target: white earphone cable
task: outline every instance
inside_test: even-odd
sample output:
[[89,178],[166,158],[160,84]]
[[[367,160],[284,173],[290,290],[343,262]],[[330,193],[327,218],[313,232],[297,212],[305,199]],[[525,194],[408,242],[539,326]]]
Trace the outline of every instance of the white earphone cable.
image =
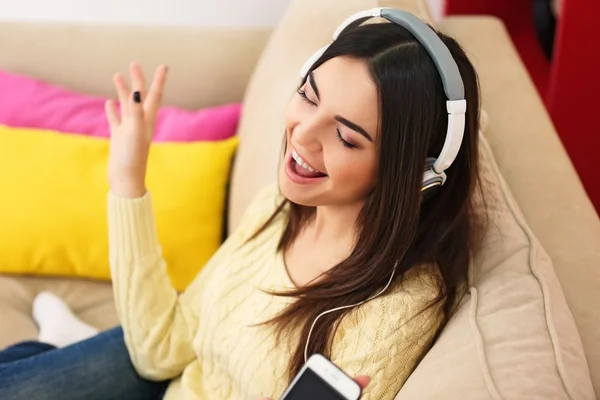
[[313,322],[309,331],[305,346],[304,354],[305,362],[308,360],[308,348],[311,336],[313,330],[315,325],[319,318],[329,313],[345,309],[359,306],[383,294],[388,288],[391,284],[397,268],[398,262],[396,261],[389,279],[385,287],[379,292],[373,296],[367,299],[355,304],[337,307],[323,312],[316,317]]

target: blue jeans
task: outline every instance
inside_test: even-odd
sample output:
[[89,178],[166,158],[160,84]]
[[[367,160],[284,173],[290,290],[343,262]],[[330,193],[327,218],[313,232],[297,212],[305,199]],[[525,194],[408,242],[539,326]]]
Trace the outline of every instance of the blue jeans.
[[32,341],[19,343],[0,351],[0,398],[14,400],[135,400],[155,400],[162,399],[169,382],[154,382],[143,379],[136,372],[130,360],[125,344],[122,329],[118,327],[99,334],[91,338],[63,348],[57,348],[48,344]]

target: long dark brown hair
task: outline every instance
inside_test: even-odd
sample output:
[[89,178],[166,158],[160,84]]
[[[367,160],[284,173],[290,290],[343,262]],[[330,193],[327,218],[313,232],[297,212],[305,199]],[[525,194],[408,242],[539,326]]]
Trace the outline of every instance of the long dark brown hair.
[[[440,152],[446,136],[447,123],[446,98],[438,71],[426,50],[405,28],[389,23],[360,25],[360,20],[347,28],[312,67],[311,71],[330,59],[342,56],[364,60],[378,89],[380,118],[379,125],[379,165],[376,185],[367,198],[356,222],[357,240],[351,255],[310,284],[276,295],[294,297],[295,301],[270,321],[280,333],[290,327],[299,337],[298,345],[291,357],[288,371],[290,380],[304,364],[304,349],[311,325],[317,316],[326,310],[363,301],[385,286],[389,279],[394,263],[398,261],[394,283],[401,282],[406,271],[419,264],[435,264],[439,269],[439,295],[430,306],[439,305],[444,312],[444,320],[437,332],[445,325],[463,294],[470,260],[477,247],[483,230],[484,216],[475,212],[473,201],[475,191],[481,189],[478,176],[478,135],[480,100],[477,74],[462,48],[455,40],[438,32],[439,36],[449,49],[458,65],[464,84],[467,103],[465,135],[457,158],[447,172],[448,178],[444,186],[430,199],[423,201],[421,187],[426,157],[436,157]],[[309,207],[284,200],[253,238],[261,234],[277,215],[285,213],[286,225],[279,243],[279,252],[287,249],[314,214],[316,207]],[[319,353],[329,355],[335,328],[348,309],[323,315],[314,326],[307,354]]]

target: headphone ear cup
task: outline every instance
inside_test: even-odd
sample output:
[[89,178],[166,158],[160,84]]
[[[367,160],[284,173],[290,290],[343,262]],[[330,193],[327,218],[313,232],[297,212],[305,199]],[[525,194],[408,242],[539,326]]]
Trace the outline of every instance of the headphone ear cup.
[[436,160],[437,159],[431,157],[426,159],[425,168],[421,190],[422,195],[424,200],[431,198],[443,185],[445,183],[446,177],[445,173],[438,174],[433,170],[433,166]]
[[440,191],[441,187],[440,185],[435,185],[423,190],[422,191],[422,201],[425,202],[434,197],[437,192]]

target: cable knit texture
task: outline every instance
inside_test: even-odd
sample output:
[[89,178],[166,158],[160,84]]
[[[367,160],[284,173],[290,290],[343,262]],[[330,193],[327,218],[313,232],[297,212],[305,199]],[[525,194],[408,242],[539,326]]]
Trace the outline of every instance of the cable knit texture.
[[[157,238],[150,194],[138,199],[125,199],[109,194],[110,257],[116,303],[132,362],[142,376],[155,380],[173,379],[165,399],[254,399],[259,396],[279,397],[287,386],[286,371],[290,354],[299,345],[298,338],[291,336],[277,344],[271,327],[259,324],[274,316],[293,300],[270,295],[265,291],[291,288],[292,284],[285,268],[282,252],[277,252],[277,245],[284,227],[284,216],[278,217],[264,233],[246,244],[247,239],[266,221],[281,198],[277,186],[271,186],[261,191],[246,212],[238,229],[232,234],[184,292],[179,295],[170,284]],[[350,375],[369,375],[372,380],[364,394],[363,399],[393,399],[428,346],[441,320],[440,307],[426,307],[437,294],[437,281],[434,270],[419,266],[409,272],[401,283],[383,295],[351,311],[340,323],[334,337],[331,359]]]

